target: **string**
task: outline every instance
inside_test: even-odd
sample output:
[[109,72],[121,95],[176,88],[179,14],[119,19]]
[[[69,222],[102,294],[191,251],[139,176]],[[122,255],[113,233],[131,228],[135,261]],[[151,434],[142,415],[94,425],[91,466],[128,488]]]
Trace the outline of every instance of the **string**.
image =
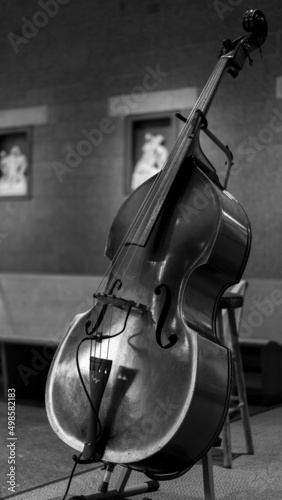
[[[212,90],[215,88],[215,81],[217,84],[223,68],[226,64],[227,61],[220,60],[213,74],[205,87],[203,92],[194,107],[181,133],[172,150],[167,162],[165,163],[162,171],[157,178],[155,183],[153,186],[154,195],[152,198],[149,191],[147,199],[141,208],[140,214],[138,214],[135,220],[135,228],[139,221],[140,218],[143,214],[145,209],[147,213],[151,213],[153,209],[164,190],[164,185],[167,184],[168,188],[170,188],[171,182],[175,176],[178,169],[174,168],[174,169],[171,168],[172,164],[180,164],[186,152],[185,146],[187,145],[187,137],[189,137],[189,132],[195,113],[198,109],[203,110],[206,106]],[[130,234],[134,233],[135,229],[133,224]],[[140,246],[141,236],[140,235],[138,242]]]
[[[189,131],[192,127],[192,122],[198,109],[203,112],[207,111],[208,105],[211,99],[212,94],[215,90],[219,82],[227,61],[220,60],[217,64],[211,76],[194,106],[178,138],[175,143],[169,156],[165,162],[162,169],[156,177],[138,211],[121,242],[99,285],[97,292],[101,289],[111,269],[114,269],[115,264],[118,260],[124,250],[125,245],[131,235],[138,234],[138,227],[144,216],[149,213],[156,202],[159,193],[163,191],[163,186],[167,183],[169,188],[181,164],[185,154],[187,154],[191,142],[186,141],[189,136]],[[126,274],[133,259],[140,245],[137,244],[132,251],[132,245],[125,251],[113,278],[112,283],[110,280],[107,287],[112,288],[114,282],[126,259],[126,265],[121,277],[121,282]],[[97,341],[95,341],[94,352],[95,358],[98,350],[101,358],[102,354],[102,341],[104,326],[104,319],[106,314],[106,310],[102,318],[102,335],[99,342],[99,349],[97,349]],[[104,308],[96,308],[93,304],[92,315],[92,324],[96,309],[97,309],[97,321]],[[106,352],[106,358],[108,360],[110,343],[110,337],[109,335]],[[126,327],[128,318],[131,308],[128,309],[122,332]],[[111,327],[113,311],[111,306],[109,334],[111,331]],[[90,353],[93,354],[93,343],[91,338],[90,349]],[[140,234],[138,244],[141,242],[142,234]],[[128,260],[129,252],[133,253]],[[91,406],[93,407],[91,400],[89,398]],[[171,168],[174,162],[174,169]]]
[[[222,70],[226,63],[226,59],[225,61],[220,60],[214,72],[203,91],[200,97],[196,103],[180,135],[173,148],[168,161],[164,164],[163,169],[157,177],[140,208],[121,245],[121,249],[123,249],[124,244],[128,238],[128,235],[131,235],[139,224],[144,211],[149,212],[151,208],[155,205],[158,193],[162,188],[162,177],[166,171],[170,168],[171,164],[175,159],[175,151],[179,150],[181,142],[183,143],[187,136],[188,130],[191,125],[191,122],[197,109],[203,109],[209,97],[210,97],[211,89],[214,89],[215,84],[214,82],[218,83],[219,77],[222,72]],[[120,264],[119,268],[121,268],[124,261],[127,257],[126,253]],[[128,262],[127,265],[127,269],[133,257],[133,254],[131,258]],[[155,192],[154,197],[150,197],[152,192]],[[118,251],[116,256],[120,256],[120,251]],[[139,243],[140,243],[140,236]]]
[[[222,66],[226,64],[226,61],[220,61],[220,64],[216,68],[216,72],[212,76],[209,81],[200,97],[194,107],[187,122],[174,146],[172,151],[168,160],[164,165],[163,169],[159,175],[156,179],[143,204],[141,205],[140,210],[133,222],[132,226],[129,229],[128,233],[132,234],[136,226],[139,225],[140,218],[142,217],[144,211],[148,212],[152,206],[156,203],[156,198],[158,197],[158,193],[162,187],[162,178],[166,171],[170,169],[171,163],[175,161],[176,151],[179,151],[181,143],[187,138],[188,130],[191,125],[192,118],[194,115],[196,110],[203,108],[206,101],[210,94],[210,90],[214,85],[214,80],[218,80],[218,76],[222,70]],[[150,199],[152,191],[156,193],[155,196]],[[127,234],[125,238],[128,238]],[[139,242],[140,245],[140,239]]]
[[[175,176],[177,172],[171,172],[171,166],[175,161],[177,157],[179,163],[179,156],[186,154],[185,145],[187,148],[187,142],[188,132],[191,127],[192,121],[198,108],[205,113],[211,100],[211,95],[215,90],[217,85],[219,84],[220,78],[223,74],[223,70],[228,61],[227,59],[220,59],[197,101],[194,106],[177,140],[176,141],[168,158],[165,162],[162,169],[157,175],[138,211],[127,231],[104,275],[98,287],[97,292],[101,289],[103,284],[108,276],[109,272],[114,266],[124,249],[124,247],[130,235],[136,234],[137,229],[145,214],[150,212],[158,199],[159,193],[163,191],[163,185],[165,181],[168,182],[170,178]],[[115,273],[117,275],[126,260],[126,266],[122,273],[122,279],[126,274],[134,256],[141,243],[142,233],[130,258],[128,260],[129,249],[126,251]],[[113,275],[113,281],[108,283],[109,287],[117,277]]]
[[[155,203],[159,192],[161,191],[163,181],[162,179],[170,169],[171,165],[175,160],[176,152],[183,148],[184,143],[187,138],[189,128],[191,127],[191,123],[197,109],[204,111],[206,103],[210,97],[212,89],[215,89],[216,84],[219,82],[219,77],[222,72],[223,68],[226,64],[227,60],[221,59],[217,64],[215,69],[203,90],[199,98],[193,108],[188,118],[186,123],[181,132],[167,160],[164,164],[163,168],[156,177],[154,182],[149,190],[134,219],[127,231],[112,261],[109,265],[101,281],[97,291],[101,290],[103,284],[108,276],[110,270],[118,259],[121,253],[124,249],[124,246],[128,239],[129,235],[133,234],[143,217],[144,213],[148,213]],[[127,257],[128,252],[126,252],[120,263],[116,273],[121,269]],[[125,275],[135,253],[134,251],[131,259],[127,263],[121,276]],[[138,249],[138,243],[135,248]]]

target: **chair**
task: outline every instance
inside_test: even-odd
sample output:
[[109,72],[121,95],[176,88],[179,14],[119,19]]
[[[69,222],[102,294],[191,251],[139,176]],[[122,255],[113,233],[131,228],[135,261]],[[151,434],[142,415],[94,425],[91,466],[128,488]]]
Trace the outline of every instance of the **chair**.
[[232,468],[232,448],[230,426],[230,417],[235,413],[240,411],[247,450],[247,454],[254,454],[254,449],[250,424],[247,400],[242,361],[239,343],[239,335],[238,335],[244,300],[244,295],[247,285],[247,281],[241,281],[240,283],[224,294],[220,300],[217,322],[218,328],[218,336],[223,345],[229,348],[232,352],[233,370],[234,375],[233,384],[233,389],[235,381],[238,395],[231,394],[230,405],[225,422],[223,426],[222,435],[222,439],[224,467]]

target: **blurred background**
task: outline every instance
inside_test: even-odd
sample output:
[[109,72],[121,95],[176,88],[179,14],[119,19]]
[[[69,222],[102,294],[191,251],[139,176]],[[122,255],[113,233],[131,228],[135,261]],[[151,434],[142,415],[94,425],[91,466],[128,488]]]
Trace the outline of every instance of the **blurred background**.
[[[91,308],[93,294],[109,264],[104,252],[111,224],[119,208],[140,182],[160,169],[184,124],[174,116],[177,110],[187,117],[215,67],[224,39],[234,39],[244,34],[242,19],[247,9],[261,9],[268,20],[268,37],[262,48],[251,53],[237,79],[225,73],[208,115],[209,129],[233,152],[234,162],[227,189],[244,208],[251,222],[253,238],[251,253],[239,290],[246,300],[237,318],[240,329],[240,343],[248,400],[256,405],[250,408],[251,414],[261,410],[262,406],[282,405],[282,348],[281,331],[282,309],[282,3],[277,0],[130,0],[5,0],[1,3],[0,42],[0,288],[1,422],[6,428],[6,407],[4,402],[9,388],[14,388],[17,401],[17,429],[19,433],[18,492],[66,478],[70,471],[69,450],[51,430],[43,407],[47,373],[54,353],[68,325],[75,315]],[[200,143],[224,182],[226,174],[225,157],[203,133]],[[281,446],[277,444],[276,455],[269,462],[281,466]],[[267,425],[258,421],[255,436],[263,436]],[[275,440],[281,429],[275,424],[269,432]],[[2,467],[5,480],[7,463],[5,450]],[[243,473],[254,470],[252,462],[249,469],[243,464]],[[260,450],[270,452],[263,441]],[[227,479],[225,496],[231,482]],[[5,485],[1,493],[9,494]],[[270,415],[271,423],[279,421]],[[239,498],[237,489],[233,498]]]
[[[260,278],[282,278],[281,185],[282,112],[281,21],[282,5],[277,1],[238,2],[200,1],[166,1],[148,0],[143,2],[115,0],[76,2],[72,0],[55,2],[24,0],[3,1],[1,21],[0,127],[0,148],[8,154],[10,146],[4,147],[10,134],[27,131],[26,143],[21,150],[28,158],[28,197],[0,192],[1,215],[0,271],[12,273],[99,274],[106,269],[107,261],[103,256],[110,225],[119,207],[128,195],[130,162],[135,154],[132,137],[132,117],[149,118],[152,113],[172,119],[169,125],[170,136],[165,145],[170,148],[181,122],[176,125],[172,116],[178,110],[188,113],[213,70],[224,38],[233,39],[243,34],[242,16],[247,8],[262,9],[268,19],[269,33],[260,55],[259,49],[251,54],[253,66],[247,61],[236,79],[225,75],[208,116],[210,129],[233,151],[235,163],[227,188],[244,207],[251,221],[253,232],[253,245],[245,276]],[[92,131],[92,143],[88,134]]]

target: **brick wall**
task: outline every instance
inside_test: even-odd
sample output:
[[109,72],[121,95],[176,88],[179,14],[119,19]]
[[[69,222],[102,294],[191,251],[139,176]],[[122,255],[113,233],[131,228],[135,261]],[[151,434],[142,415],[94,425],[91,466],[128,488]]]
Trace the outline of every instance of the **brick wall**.
[[[102,254],[112,219],[125,197],[123,190],[125,121],[118,118],[105,121],[108,116],[107,103],[109,97],[128,93],[143,80],[147,65],[169,73],[157,90],[167,90],[195,86],[201,90],[212,70],[223,38],[234,38],[242,33],[241,22],[243,11],[253,7],[253,2],[228,0],[220,2],[204,0],[147,1],[99,0],[60,0],[54,1],[6,0],[2,8],[0,53],[2,69],[0,76],[0,110],[47,105],[48,121],[33,127],[32,196],[27,200],[0,200],[1,213],[0,272],[101,274],[107,263]],[[275,96],[275,78],[282,74],[281,41],[281,24],[282,4],[278,1],[258,1],[255,7],[263,10],[268,18],[270,32],[261,58],[258,51],[252,55],[254,66],[246,64],[236,81],[226,74],[209,115],[210,126],[221,139],[230,146],[239,165],[230,180],[229,189],[246,209],[253,227],[253,247],[246,274],[250,277],[282,278],[282,199],[282,172],[281,168],[282,132],[269,130],[271,119],[278,116],[275,124],[281,128],[282,104]],[[102,130],[102,140],[90,150],[83,149],[84,131]],[[67,154],[79,148],[81,155],[72,158],[73,168],[65,168]],[[214,155],[213,148],[207,145],[209,152]]]

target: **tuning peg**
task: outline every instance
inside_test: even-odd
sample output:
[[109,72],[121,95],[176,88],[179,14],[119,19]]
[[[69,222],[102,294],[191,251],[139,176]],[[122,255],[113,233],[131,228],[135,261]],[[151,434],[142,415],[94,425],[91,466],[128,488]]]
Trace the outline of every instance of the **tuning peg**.
[[266,19],[262,11],[257,9],[253,10],[253,9],[245,12],[242,23],[243,27],[246,32],[250,32],[254,34],[257,38],[258,42],[258,46],[263,44],[267,36],[268,31],[268,27]]
[[224,48],[228,51],[227,52],[231,50],[232,50],[233,46],[233,42],[229,39],[224,39],[222,43]]

